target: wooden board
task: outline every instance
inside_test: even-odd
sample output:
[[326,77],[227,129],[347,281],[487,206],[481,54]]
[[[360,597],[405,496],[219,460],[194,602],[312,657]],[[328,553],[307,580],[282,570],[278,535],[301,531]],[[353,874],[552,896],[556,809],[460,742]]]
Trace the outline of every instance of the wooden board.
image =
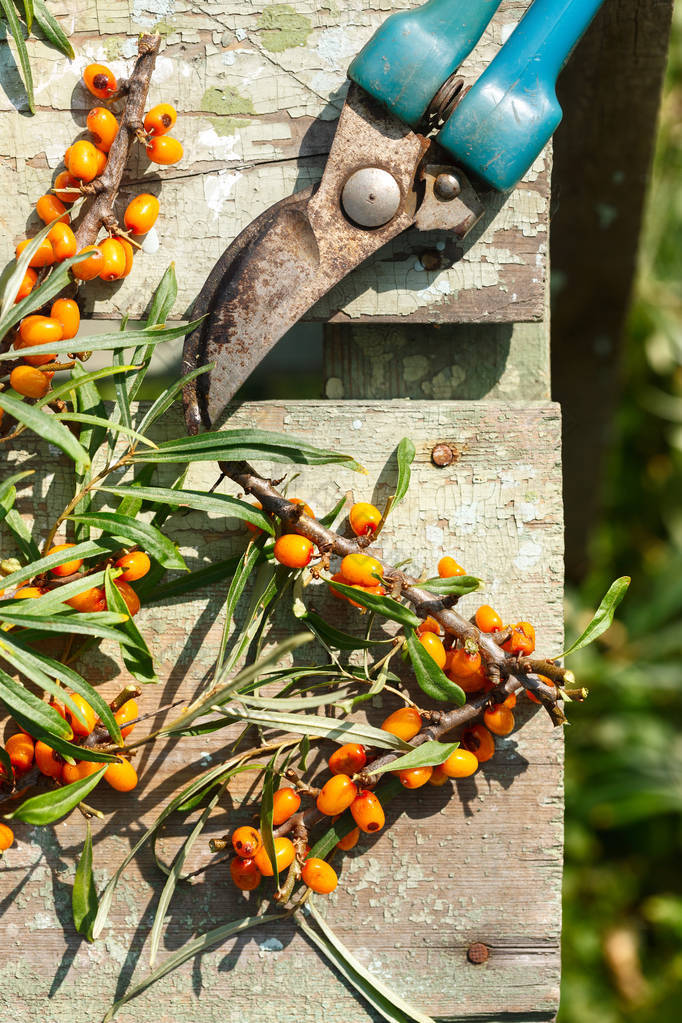
[[[523,700],[517,728],[475,778],[451,788],[419,790],[390,808],[391,827],[346,856],[338,892],[316,903],[333,928],[365,966],[422,1009],[447,1021],[552,1021],[558,1005],[562,829],[562,732],[553,730],[545,714]],[[380,540],[385,559],[412,558],[414,570],[432,569],[440,555],[450,552],[486,581],[484,593],[506,619],[535,621],[540,653],[556,654],[562,646],[562,523],[558,409],[548,404],[395,401],[381,404],[348,401],[246,405],[235,412],[228,424],[282,430],[357,456],[369,470],[368,478],[338,467],[302,470],[294,489],[323,513],[343,494],[383,503],[395,484],[394,450],[400,437],[410,435],[418,448],[411,491]],[[162,880],[148,850],[129,869],[114,901],[111,925],[93,947],[79,940],[69,922],[75,856],[85,833],[78,814],[48,829],[17,826],[18,844],[5,855],[1,871],[4,951],[0,974],[0,1017],[24,1023],[94,1023],[115,996],[148,971],[143,950]],[[280,1023],[366,1023],[377,1018],[291,928],[273,925],[217,948],[168,977],[118,1014],[119,1023],[238,1023],[275,1019]],[[155,745],[140,757],[142,783],[132,798],[97,791],[89,800],[108,814],[104,825],[95,827],[95,876],[100,887],[171,794],[220,755],[220,738]],[[223,586],[192,599],[144,608],[137,619],[156,656],[162,684],[146,689],[140,701],[144,712],[176,698],[189,699],[213,661],[219,639]],[[244,914],[258,902],[236,894],[220,868],[191,888],[182,889],[171,906],[161,959],[197,932]],[[63,507],[67,466],[59,454],[32,438],[30,450],[11,453],[11,464],[36,468],[36,500],[25,490],[19,506],[28,517],[36,513],[40,530]],[[243,546],[245,533],[234,523],[192,512],[169,519],[166,532],[180,541],[191,568]],[[111,651],[104,650],[77,665],[109,695],[119,689]],[[227,801],[197,846],[192,867],[207,861],[207,839],[250,817],[233,814]],[[456,445],[460,457],[447,469],[436,469],[429,460],[432,447],[443,440]],[[491,947],[488,963],[477,967],[467,962],[466,949],[476,940]],[[192,466],[188,483],[206,487],[216,479],[212,465]],[[183,824],[164,835],[159,852],[170,860]],[[385,698],[367,711],[375,724],[393,704]],[[468,614],[482,601],[472,595],[461,602]],[[183,432],[178,418],[166,429],[170,436]],[[314,597],[319,607],[329,607],[329,597]]]
[[[9,256],[15,243],[39,226],[30,211],[60,168],[64,150],[84,128],[86,112],[94,101],[78,82],[84,65],[94,60],[110,63],[116,74],[125,77],[140,29],[161,31],[165,39],[149,99],[176,103],[180,114],[175,132],[186,148],[182,163],[159,172],[142,155],[132,170],[120,212],[131,195],[147,190],[162,195],[162,211],[158,223],[161,251],[136,262],[136,273],[118,286],[99,284],[89,290],[94,315],[140,314],[164,267],[174,259],[181,287],[175,315],[184,315],[223,249],[263,208],[319,179],[345,93],[347,64],[390,11],[417,5],[416,0],[377,4],[354,0],[320,6],[308,0],[276,5],[259,0],[186,4],[172,0],[56,0],[50,6],[69,30],[77,57],[72,63],[35,40],[29,41],[36,82],[36,117],[0,117],[0,224]],[[541,320],[547,276],[548,160],[541,155],[520,188],[506,198],[490,198],[485,219],[462,246],[446,234],[406,233],[333,290],[312,312],[312,319],[349,321],[500,322]],[[474,81],[527,7],[528,0],[506,0],[463,73]],[[24,104],[22,85],[5,44],[0,49],[4,91],[0,90],[0,111]],[[438,271],[424,271],[420,255],[437,252],[446,266]]]

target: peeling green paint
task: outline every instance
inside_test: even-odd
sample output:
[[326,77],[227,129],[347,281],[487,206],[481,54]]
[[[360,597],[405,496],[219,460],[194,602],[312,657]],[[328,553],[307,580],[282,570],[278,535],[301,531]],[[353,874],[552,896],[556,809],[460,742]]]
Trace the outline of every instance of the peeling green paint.
[[218,135],[223,136],[232,135],[251,122],[243,115],[256,113],[251,98],[240,94],[236,88],[226,85],[223,89],[213,88],[206,90],[201,101],[200,110],[220,116],[209,117],[208,120]]
[[258,19],[257,27],[263,47],[271,52],[278,53],[295,46],[304,46],[308,36],[312,30],[312,25],[309,19],[297,12],[289,4],[275,4],[266,8]]

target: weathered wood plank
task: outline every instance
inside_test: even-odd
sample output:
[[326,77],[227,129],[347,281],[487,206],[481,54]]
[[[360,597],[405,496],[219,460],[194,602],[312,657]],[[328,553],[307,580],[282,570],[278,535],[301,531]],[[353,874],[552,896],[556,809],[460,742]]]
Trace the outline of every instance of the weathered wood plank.
[[[365,965],[426,1011],[451,1021],[553,1020],[558,1005],[562,814],[561,794],[562,738],[540,711],[521,700],[517,728],[477,776],[456,788],[419,790],[400,802],[405,811],[390,828],[345,857],[337,894],[317,906]],[[345,493],[382,503],[395,485],[394,449],[401,435],[411,435],[417,450],[412,489],[381,538],[386,559],[412,558],[415,571],[432,568],[441,554],[452,553],[487,581],[484,594],[506,619],[529,618],[537,624],[539,651],[556,654],[562,643],[562,519],[558,408],[547,404],[394,401],[381,403],[350,402],[271,403],[241,407],[229,423],[283,430],[358,456],[370,471],[366,479],[340,467],[304,469],[294,488],[322,512]],[[19,843],[5,855],[0,879],[5,940],[0,989],[1,1016],[27,1023],[41,1017],[53,1023],[93,1023],[115,994],[146,972],[146,958],[139,958],[161,881],[148,852],[129,870],[115,900],[111,926],[95,946],[87,946],[71,931],[69,902],[75,855],[83,838],[83,821],[76,815],[50,829],[17,828]],[[120,1023],[153,1019],[159,1023],[257,1023],[266,1016],[287,1023],[303,1020],[362,1023],[376,1019],[291,929],[270,927],[247,935],[183,968],[119,1013]],[[157,745],[140,757],[142,783],[134,798],[99,791],[90,800],[108,813],[104,826],[95,828],[95,873],[100,886],[171,793],[220,755],[220,737]],[[145,712],[174,698],[190,699],[212,662],[220,636],[222,587],[189,600],[144,608],[137,619],[158,660],[161,686],[146,689],[140,701]],[[243,914],[258,903],[235,893],[221,868],[180,893],[172,905],[162,954],[170,953],[194,933]],[[166,531],[181,542],[191,568],[243,546],[245,533],[234,523],[194,513],[170,518]],[[14,450],[9,462],[36,468],[37,499],[22,498],[22,511],[36,515],[40,530],[62,506],[67,475],[60,456],[32,438],[30,451]],[[121,686],[106,649],[79,664],[107,695]],[[451,467],[437,470],[430,462],[431,447],[443,440],[456,445],[461,455]],[[247,812],[233,814],[227,799],[206,839],[250,818]],[[473,940],[488,943],[492,954],[484,967],[468,964],[465,951]],[[169,860],[184,826],[171,825],[160,843],[160,853]],[[215,480],[212,466],[192,466],[189,483],[204,486]],[[375,724],[392,704],[387,698],[367,712]],[[315,592],[315,603],[343,615],[337,603]],[[191,867],[207,861],[207,842],[201,840]],[[470,614],[479,601],[473,595],[461,603]],[[178,418],[167,429],[176,436],[183,428]]]
[[[217,257],[242,228],[271,203],[318,180],[344,96],[348,61],[390,11],[417,5],[417,0],[397,0],[376,5],[360,0],[320,6],[306,0],[277,5],[260,0],[226,3],[210,0],[200,5],[173,0],[79,0],[51,5],[72,35],[77,57],[72,64],[37,41],[28,42],[35,64],[37,115],[33,118],[0,118],[0,221],[8,249],[38,224],[28,212],[61,166],[63,152],[85,125],[85,114],[93,101],[78,83],[83,66],[94,59],[109,62],[118,75],[126,75],[140,29],[161,31],[165,39],[149,101],[171,100],[180,109],[176,133],[186,147],[182,163],[159,173],[142,155],[131,171],[121,206],[138,191],[164,192],[158,228],[162,252],[136,260],[136,273],[115,288],[102,284],[88,290],[93,315],[140,314],[163,265],[174,259],[181,287],[176,315],[185,311],[197,294]],[[312,319],[349,321],[500,322],[541,320],[547,263],[548,167],[542,155],[520,188],[507,198],[492,197],[484,224],[460,247],[446,234],[407,233],[334,289],[312,312]],[[491,58],[528,5],[528,0],[506,0],[463,74],[472,80]],[[0,71],[5,89],[0,91],[0,110],[23,104],[23,90],[7,46],[0,44]],[[444,265],[439,271],[425,271],[419,259],[426,252],[437,253]]]

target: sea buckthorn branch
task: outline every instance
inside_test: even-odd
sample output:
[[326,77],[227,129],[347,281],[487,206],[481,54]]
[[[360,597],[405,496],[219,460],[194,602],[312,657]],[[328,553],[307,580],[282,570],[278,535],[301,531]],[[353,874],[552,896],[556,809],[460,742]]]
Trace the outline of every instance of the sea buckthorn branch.
[[142,34],[138,44],[138,57],[130,78],[120,86],[117,95],[124,91],[126,96],[125,107],[119,122],[119,129],[110,148],[107,164],[102,176],[89,183],[81,186],[83,192],[88,196],[76,235],[79,250],[96,242],[101,226],[111,231],[119,231],[114,214],[114,204],[120,188],[132,146],[138,142],[142,128],[145,105],[153,72],[161,41],[160,35]]

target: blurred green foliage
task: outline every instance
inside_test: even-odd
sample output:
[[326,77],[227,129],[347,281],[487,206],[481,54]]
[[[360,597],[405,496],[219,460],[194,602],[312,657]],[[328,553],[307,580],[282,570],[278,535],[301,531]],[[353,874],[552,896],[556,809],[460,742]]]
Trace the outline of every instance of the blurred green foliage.
[[591,689],[588,702],[571,708],[572,727],[567,737],[565,919],[561,1023],[676,1023],[682,1015],[682,552],[682,11],[676,7],[672,44],[653,180],[641,250],[639,275],[625,343],[622,397],[615,426],[614,446],[605,487],[602,517],[593,539],[593,571],[569,612],[569,636],[580,630],[588,610],[614,577],[629,573],[634,583],[618,615],[619,621],[600,642],[569,661],[581,684]]

